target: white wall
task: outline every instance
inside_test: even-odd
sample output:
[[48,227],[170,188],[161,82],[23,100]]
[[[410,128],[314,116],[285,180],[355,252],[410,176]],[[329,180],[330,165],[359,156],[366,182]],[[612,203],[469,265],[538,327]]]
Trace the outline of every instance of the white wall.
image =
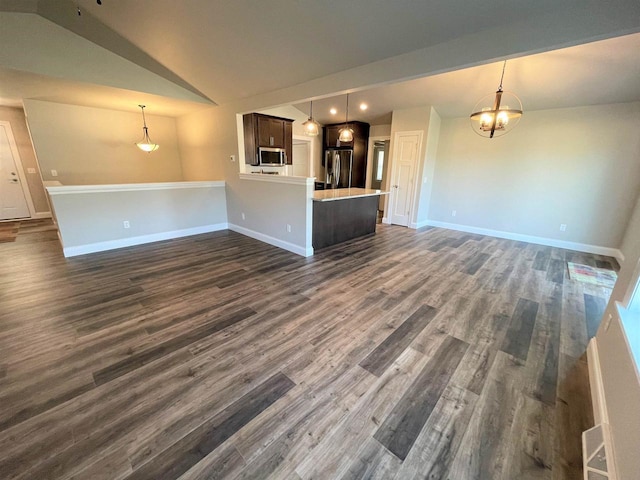
[[[78,187],[48,187],[66,257],[71,256],[211,231],[227,228],[226,200],[224,183],[219,182],[148,184],[124,186],[108,186],[104,188]],[[124,220],[130,221],[130,228],[124,228]]]
[[[635,285],[634,271],[640,259],[640,195],[635,204],[634,210],[626,229],[621,248],[625,258],[618,275],[618,280],[615,286],[596,337],[607,413],[615,448],[616,465],[620,479],[635,478],[640,470],[640,457],[637,453],[640,446],[640,381],[638,374],[639,365],[634,366],[633,356],[623,332],[623,325],[617,313],[616,302],[623,302],[628,293]],[[636,317],[629,319],[635,324],[628,324],[626,328],[640,329],[640,318]],[[609,314],[613,320],[608,322]],[[595,367],[590,364],[590,371]],[[636,157],[640,162],[640,154]]]
[[[181,181],[183,178],[175,118],[147,115],[147,124],[151,139],[161,145],[157,151],[150,153],[143,152],[134,145],[142,138],[142,114],[25,99],[24,103],[27,120],[44,180],[57,180],[66,185],[83,185]],[[51,175],[51,169],[57,170],[58,178]]]
[[418,206],[415,212],[414,223],[417,228],[427,225],[431,197],[434,186],[434,175],[437,158],[437,151],[439,143],[441,128],[441,118],[433,107],[430,108],[430,118],[426,137],[425,156],[418,177],[419,186],[418,197]]
[[370,134],[369,132],[370,137],[391,137],[391,124],[384,124],[382,125],[371,125],[370,128]]
[[[427,149],[427,141],[429,134],[429,128],[432,108],[429,106],[424,106],[393,111],[390,135],[391,140],[389,152],[389,163],[386,178],[383,187],[384,190],[390,190],[390,186],[393,174],[394,164],[394,138],[396,133],[408,131],[422,131],[422,140],[418,154],[418,162],[414,178],[414,194],[410,226],[416,228],[421,193],[423,188],[422,180],[422,172],[424,167]],[[387,218],[389,210],[389,202],[391,199],[391,195],[386,195],[384,211]]]
[[[487,139],[474,134],[467,118],[443,119],[435,172],[435,181],[429,213],[429,220],[576,243],[575,248],[587,245],[619,249],[640,185],[640,103],[631,103],[529,112],[525,112],[519,126],[503,138]],[[566,233],[559,230],[560,224],[567,224]],[[452,209],[457,211],[457,217],[450,216]]]

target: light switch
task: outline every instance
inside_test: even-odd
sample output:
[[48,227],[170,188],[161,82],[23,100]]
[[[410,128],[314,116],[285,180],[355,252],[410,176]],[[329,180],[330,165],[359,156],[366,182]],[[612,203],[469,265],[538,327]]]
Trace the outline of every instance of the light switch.
[[53,169],[51,170],[51,174],[53,177],[57,177],[58,175],[57,170]]

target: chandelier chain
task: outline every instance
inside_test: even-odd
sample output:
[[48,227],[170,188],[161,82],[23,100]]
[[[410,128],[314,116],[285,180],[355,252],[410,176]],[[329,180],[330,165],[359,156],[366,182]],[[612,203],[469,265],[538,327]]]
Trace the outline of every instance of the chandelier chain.
[[505,72],[506,66],[507,61],[505,59],[503,66],[503,68],[500,83],[499,87],[499,91],[502,91],[503,89],[503,80]]

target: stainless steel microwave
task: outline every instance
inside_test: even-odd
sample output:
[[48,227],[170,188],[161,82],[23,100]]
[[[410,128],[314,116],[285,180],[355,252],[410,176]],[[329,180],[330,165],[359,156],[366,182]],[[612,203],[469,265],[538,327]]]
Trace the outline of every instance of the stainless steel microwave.
[[276,166],[285,165],[287,160],[286,155],[286,151],[282,148],[264,147],[260,147],[258,155],[259,157],[259,165],[268,166]]

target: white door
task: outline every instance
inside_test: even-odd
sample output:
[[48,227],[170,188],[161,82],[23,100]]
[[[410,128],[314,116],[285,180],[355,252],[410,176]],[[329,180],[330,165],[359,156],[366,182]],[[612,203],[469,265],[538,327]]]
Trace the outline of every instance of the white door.
[[390,214],[390,223],[405,226],[409,225],[415,188],[415,173],[417,168],[419,151],[421,142],[422,132],[398,132],[394,138],[393,173],[391,183]]
[[6,126],[0,124],[0,220],[24,218],[29,218],[30,215],[17,165],[12,150]]

